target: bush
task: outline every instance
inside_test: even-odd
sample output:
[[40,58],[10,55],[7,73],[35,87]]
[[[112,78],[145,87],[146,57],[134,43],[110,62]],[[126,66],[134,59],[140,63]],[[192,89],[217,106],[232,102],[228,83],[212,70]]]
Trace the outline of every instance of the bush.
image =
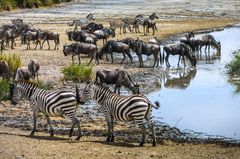
[[70,64],[70,65],[63,68],[61,70],[64,75],[63,80],[68,80],[79,81],[84,82],[90,80],[92,76],[93,70],[92,66],[78,65],[74,64]]
[[38,88],[46,90],[50,90],[53,89],[53,86],[51,82],[49,81],[45,82],[41,80],[37,80],[32,82],[35,83],[38,87]]
[[9,55],[4,54],[0,54],[0,60],[4,60],[7,61],[9,67],[10,73],[11,74],[17,70],[17,68],[21,66],[21,60],[19,55],[13,54],[7,54]]
[[228,71],[229,74],[234,75],[240,75],[240,53],[239,53],[237,54],[236,54],[233,60],[227,65]]
[[9,99],[8,98],[9,92],[9,82],[5,80],[1,80],[0,83],[0,91],[1,89],[0,94],[0,101],[5,100]]

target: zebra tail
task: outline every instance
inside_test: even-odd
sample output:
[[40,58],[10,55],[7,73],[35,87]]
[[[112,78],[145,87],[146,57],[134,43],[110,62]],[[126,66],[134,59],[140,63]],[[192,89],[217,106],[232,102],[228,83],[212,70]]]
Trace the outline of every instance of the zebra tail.
[[152,103],[152,107],[156,108],[154,109],[159,109],[160,107],[160,103],[157,101],[156,101],[154,106]]

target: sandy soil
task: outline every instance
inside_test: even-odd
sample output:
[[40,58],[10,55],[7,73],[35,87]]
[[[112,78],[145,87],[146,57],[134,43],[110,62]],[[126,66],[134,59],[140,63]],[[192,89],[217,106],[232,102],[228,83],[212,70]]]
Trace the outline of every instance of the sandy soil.
[[[25,131],[23,127],[17,128],[9,128],[0,123],[0,158],[115,158],[177,158],[212,158],[221,159],[230,158],[235,159],[240,158],[240,147],[230,147],[214,144],[199,144],[177,143],[169,141],[164,141],[164,143],[156,147],[152,147],[148,144],[142,148],[137,146],[138,142],[129,142],[124,139],[116,137],[116,142],[109,144],[104,142],[105,138],[101,136],[84,136],[79,142],[69,138],[65,135],[58,135],[53,138],[49,138],[49,134],[42,132],[38,132],[34,138],[28,137],[29,131]],[[192,11],[178,12],[180,16],[184,15],[193,16],[190,18],[176,18],[177,12],[173,4],[169,9],[160,11],[169,17],[173,16],[175,18],[162,18],[157,21],[158,30],[155,36],[162,40],[170,37],[174,35],[183,33],[189,30],[197,31],[202,30],[216,29],[235,24],[239,22],[237,14],[239,12],[237,2],[239,1],[231,1],[223,10],[219,9],[218,12],[208,13],[198,10],[194,12]],[[71,57],[64,57],[62,50],[63,45],[71,42],[67,40],[65,32],[68,27],[66,23],[69,20],[67,16],[59,18],[65,23],[58,24],[54,23],[46,24],[41,21],[36,21],[35,16],[23,17],[28,21],[34,21],[34,27],[59,32],[61,36],[61,45],[60,50],[47,50],[46,44],[43,50],[26,50],[26,46],[20,46],[18,39],[16,48],[12,50],[8,48],[4,53],[16,53],[20,55],[24,66],[26,66],[30,59],[36,58],[41,63],[40,75],[40,79],[46,81],[52,81],[55,89],[67,84],[60,81],[62,76],[61,68],[71,62]],[[94,66],[94,70],[105,68],[123,68],[132,74],[153,71],[149,68],[137,68],[139,62],[136,62],[132,65],[119,65],[120,60],[117,60],[115,64],[111,65],[105,61],[101,61],[99,66]],[[7,107],[1,107],[0,113],[5,116],[17,114],[21,117],[21,113],[31,114],[31,109],[22,109],[29,103],[22,102],[23,106],[19,108],[10,107],[9,102],[4,102]],[[141,34],[130,33],[123,35],[119,35],[117,29],[117,35],[114,39],[121,39],[126,37],[139,38],[147,41],[151,36],[144,36]],[[9,19],[19,17],[21,11],[14,11],[9,17],[5,16],[1,17],[1,24],[9,23]],[[99,122],[93,122],[93,125],[85,125],[84,129],[105,129],[105,124]],[[107,20],[104,18],[95,20],[108,26]],[[228,2],[217,1],[218,7],[222,4],[227,4]],[[154,76],[150,86],[156,86]],[[185,4],[180,2],[181,6],[189,5],[185,0]],[[101,47],[103,41],[99,41],[97,46]],[[229,10],[234,3],[236,7],[229,11]],[[50,17],[50,19],[59,19],[57,15],[56,17]],[[142,81],[141,85],[146,85],[146,81]],[[203,17],[205,18],[193,18],[194,16]],[[84,58],[84,63],[90,59]],[[223,12],[226,12],[226,16],[224,16]],[[129,130],[124,128],[125,132]],[[120,126],[119,131],[123,128]],[[194,3],[195,6],[199,3]],[[53,48],[53,43],[50,47]],[[191,7],[189,10],[193,10]],[[209,2],[213,3],[211,0]]]

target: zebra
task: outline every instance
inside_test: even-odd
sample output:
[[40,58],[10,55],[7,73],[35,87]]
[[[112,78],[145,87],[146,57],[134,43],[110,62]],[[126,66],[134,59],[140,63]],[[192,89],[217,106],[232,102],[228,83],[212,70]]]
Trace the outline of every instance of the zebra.
[[120,28],[120,32],[119,32],[121,36],[122,30],[124,34],[127,33],[126,29],[128,29],[130,33],[131,32],[132,32],[131,26],[130,22],[126,19],[114,20],[115,19],[111,20],[110,19],[109,24],[111,28],[116,28],[114,29],[119,28]]
[[54,117],[58,116],[67,117],[72,121],[72,126],[70,130],[69,137],[71,137],[74,129],[75,125],[77,125],[78,131],[78,135],[76,139],[77,140],[79,140],[81,136],[81,132],[80,123],[76,116],[76,108],[77,110],[79,104],[83,104],[83,103],[80,99],[79,92],[77,86],[76,87],[76,94],[71,91],[65,90],[61,90],[49,91],[38,88],[36,84],[30,82],[24,81],[14,81],[16,82],[10,84],[10,94],[11,104],[16,105],[21,98],[21,97],[25,97],[30,101],[30,105],[33,111],[33,128],[29,136],[33,136],[36,129],[37,124],[38,112],[42,112],[46,117],[47,123],[49,124],[50,128],[50,134],[51,138],[54,135],[52,125],[51,127],[51,122],[49,117]]
[[135,33],[140,33],[139,26],[142,25],[143,25],[144,19],[143,14],[138,14],[140,15],[135,16],[133,23],[133,32],[135,29]]
[[74,21],[72,23],[68,23],[70,27],[71,26],[75,26],[74,29],[74,31],[76,31],[78,26],[81,26],[86,25],[92,21],[93,19],[94,21],[94,17],[92,13],[89,13],[86,17],[85,19],[72,20]]
[[152,143],[153,146],[156,146],[156,139],[154,126],[152,120],[152,106],[157,110],[160,106],[159,102],[155,102],[156,106],[149,101],[148,98],[141,94],[135,94],[128,96],[122,96],[118,94],[112,92],[110,89],[99,83],[91,81],[87,83],[83,91],[83,99],[86,101],[92,99],[96,101],[100,106],[104,114],[107,121],[108,129],[108,136],[106,140],[108,142],[114,142],[114,122],[115,120],[127,122],[128,121],[135,121],[137,125],[141,128],[142,134],[142,138],[140,144],[141,147],[145,143],[146,133],[146,123],[147,121],[147,126],[151,129],[153,142]]

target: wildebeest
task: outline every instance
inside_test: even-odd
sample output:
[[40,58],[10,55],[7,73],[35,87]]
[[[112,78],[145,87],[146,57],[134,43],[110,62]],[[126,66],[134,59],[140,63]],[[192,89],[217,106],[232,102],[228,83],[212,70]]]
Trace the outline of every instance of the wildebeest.
[[[141,40],[137,39],[134,44],[134,50],[138,56],[140,65],[139,66],[139,67],[143,67],[143,61],[142,56],[143,54],[149,56],[153,54],[154,58],[154,63],[152,67],[155,67],[155,64],[157,68],[159,65],[159,61],[161,58],[160,45],[157,44],[147,43]],[[160,55],[160,59],[159,57]]]
[[85,43],[79,42],[74,43],[69,45],[64,45],[63,50],[63,52],[65,56],[70,55],[72,55],[72,61],[74,64],[74,56],[78,55],[78,60],[80,65],[81,63],[80,58],[80,54],[85,54],[89,56],[91,58],[88,64],[89,65],[92,61],[94,57],[95,59],[95,63],[99,64],[98,58],[96,58],[96,54],[98,50],[96,45],[92,44]]
[[59,41],[60,37],[59,33],[48,31],[43,31],[43,39],[44,39],[42,43],[42,48],[43,46],[43,45],[45,42],[46,40],[48,44],[48,49],[50,49],[49,40],[53,40],[55,44],[55,46],[54,50],[59,49],[60,39]]
[[86,17],[85,19],[72,20],[74,21],[72,23],[68,23],[70,27],[71,26],[75,26],[74,29],[76,31],[78,26],[82,26],[87,24],[91,22],[93,19],[94,21],[94,17],[92,13],[89,13]]
[[41,50],[42,47],[41,42],[41,41],[44,37],[43,32],[42,32],[39,30],[35,31],[29,31],[27,32],[22,34],[22,40],[25,41],[21,43],[27,43],[27,50],[30,49],[30,45],[31,41],[34,41],[36,43],[35,50],[39,44]]
[[7,61],[3,60],[0,60],[0,76],[4,77],[2,78],[5,79],[9,78],[10,74],[9,67]]
[[94,31],[103,29],[103,25],[101,24],[99,24],[92,22],[88,24],[80,27],[82,28],[80,29],[85,30],[90,30],[91,32],[95,32]]
[[121,63],[123,63],[126,57],[126,53],[127,55],[131,61],[131,64],[133,59],[130,53],[130,49],[128,45],[121,42],[119,42],[112,40],[110,40],[106,43],[105,43],[101,50],[97,53],[97,58],[100,58],[101,59],[103,55],[103,53],[106,53],[106,58],[108,62],[108,59],[107,54],[109,53],[111,54],[112,64],[114,60],[113,59],[113,52],[122,53],[123,57],[123,59]]
[[37,60],[35,59],[32,60],[31,59],[28,65],[28,68],[30,73],[30,77],[34,79],[35,79],[36,76],[38,80],[38,72],[40,68],[40,66]]
[[134,84],[129,74],[124,70],[118,69],[113,70],[107,69],[103,69],[105,70],[98,70],[96,73],[96,81],[98,82],[100,79],[100,83],[113,84],[115,84],[114,92],[116,93],[116,92],[118,88],[118,94],[120,94],[120,90],[121,86],[124,86],[130,89],[133,93],[134,94],[139,94],[139,86],[138,84]]
[[191,50],[186,44],[182,43],[177,43],[179,44],[173,44],[164,46],[163,51],[166,52],[166,58],[165,56],[166,66],[169,67],[170,67],[170,64],[168,58],[169,60],[169,56],[170,54],[173,55],[179,55],[178,64],[178,68],[179,66],[179,65],[181,57],[182,57],[184,63],[184,67],[186,66],[185,61],[185,55],[190,61],[192,66],[196,66],[196,59],[194,55],[192,55]]
[[128,45],[132,50],[134,47],[135,40],[132,38],[126,38],[124,39],[118,40],[118,42],[121,42]]
[[81,30],[83,31],[67,31],[66,34],[67,34],[70,41],[74,40],[74,41],[87,43],[92,44],[98,45],[97,44],[97,39],[95,35],[89,33],[85,30]]
[[[210,61],[210,46],[215,48],[216,50],[217,48],[217,53],[220,53],[221,51],[221,44],[220,42],[221,41],[217,42],[212,35],[208,34],[204,35],[201,36],[197,37],[196,36],[197,43],[198,41],[199,49],[200,53],[202,53],[202,47],[205,46],[205,54],[206,52],[207,47],[208,47],[209,59]],[[206,55],[206,60],[207,58],[207,53]]]
[[29,69],[26,67],[19,67],[16,71],[14,80],[16,81],[20,81],[24,80],[29,81],[31,76],[30,73]]
[[111,35],[113,37],[115,37],[115,28],[103,28],[103,29],[95,31],[93,34],[98,38],[96,39],[103,39],[103,45],[105,41],[106,42],[107,42],[107,38]]

